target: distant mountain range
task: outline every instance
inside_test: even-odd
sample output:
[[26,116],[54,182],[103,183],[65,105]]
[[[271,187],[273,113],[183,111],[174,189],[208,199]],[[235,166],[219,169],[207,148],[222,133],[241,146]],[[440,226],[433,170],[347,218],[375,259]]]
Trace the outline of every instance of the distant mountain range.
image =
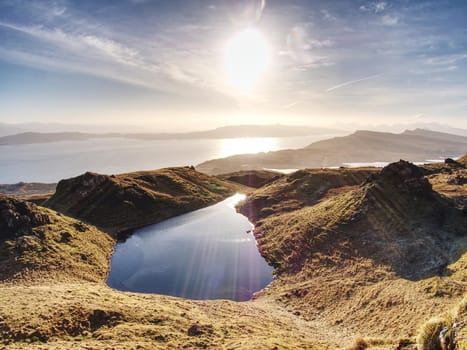
[[331,138],[313,143],[301,149],[254,154],[232,156],[227,158],[211,160],[198,165],[196,169],[211,174],[222,174],[242,170],[265,169],[293,169],[341,166],[345,163],[372,162],[391,162],[403,159],[415,162],[423,162],[429,159],[440,159],[440,157],[453,157],[462,155],[467,152],[467,137],[462,136],[419,129],[407,130],[399,134],[370,131],[358,131],[348,136]]
[[[103,134],[154,134],[158,135],[177,134],[182,133],[178,131],[161,130],[159,125],[137,125],[103,124],[96,125],[88,124],[52,123],[35,122],[23,123],[4,123],[0,122],[0,137],[5,136],[28,132],[41,133],[64,133]],[[467,129],[465,129],[435,122],[422,122],[387,124],[368,124],[339,122],[334,124],[324,125],[293,126],[285,125],[241,125],[225,126],[214,129],[196,131],[193,133],[202,132],[200,133],[217,131],[222,132],[227,131],[231,128],[246,129],[258,128],[274,130],[276,132],[280,129],[284,130],[290,127],[291,130],[305,129],[305,131],[310,129],[317,130],[338,130],[344,134],[353,132],[357,130],[366,130],[384,132],[399,133],[409,129],[422,129],[459,135],[463,136],[467,136]],[[188,134],[192,132],[182,132]]]
[[396,124],[378,124],[374,125],[370,124],[343,123],[335,124],[332,126],[343,130],[347,130],[352,132],[358,130],[365,130],[382,132],[399,133],[403,132],[405,130],[421,129],[463,136],[467,136],[467,129],[457,128],[459,127],[453,127],[449,125],[435,122],[415,122],[404,124],[400,123]]
[[322,134],[320,135],[333,134],[343,134],[343,131],[335,129],[300,126],[272,125],[239,125],[237,126],[226,126],[210,130],[182,133],[93,133],[71,132],[54,132],[50,133],[34,132],[24,132],[0,137],[0,145],[14,145],[23,144],[46,143],[65,141],[82,141],[90,139],[103,138],[120,138],[150,140],[189,139],[210,139],[260,137],[295,137]]

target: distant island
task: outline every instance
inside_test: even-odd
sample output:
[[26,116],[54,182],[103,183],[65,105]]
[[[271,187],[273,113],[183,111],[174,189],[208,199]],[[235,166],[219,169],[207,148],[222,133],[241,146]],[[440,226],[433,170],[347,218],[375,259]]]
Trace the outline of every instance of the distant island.
[[211,174],[220,174],[244,170],[277,169],[294,169],[309,168],[338,167],[348,163],[394,162],[400,159],[406,159],[413,162],[424,162],[430,159],[441,159],[441,157],[453,157],[463,155],[467,150],[467,137],[421,129],[414,129],[398,134],[361,130],[347,136],[333,138],[315,142],[301,149],[276,151],[265,153],[236,155],[225,158],[210,160],[197,165],[197,170]]
[[142,140],[165,140],[188,139],[213,139],[236,138],[288,137],[295,137],[322,134],[341,134],[346,133],[341,130],[329,128],[322,128],[307,126],[269,125],[238,125],[236,126],[225,126],[210,130],[181,133],[94,133],[72,132],[24,132],[6,136],[0,137],[0,145],[13,145],[26,144],[49,143],[64,141],[83,141],[91,139],[114,138],[139,139]]

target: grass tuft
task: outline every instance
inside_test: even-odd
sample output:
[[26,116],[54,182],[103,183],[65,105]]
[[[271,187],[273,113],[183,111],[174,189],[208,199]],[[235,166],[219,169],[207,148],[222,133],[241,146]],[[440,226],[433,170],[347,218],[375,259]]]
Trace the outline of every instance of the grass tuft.
[[441,346],[440,339],[440,332],[446,327],[451,329],[452,323],[452,317],[447,314],[443,317],[439,317],[433,318],[424,324],[421,329],[417,337],[417,342],[418,350],[443,350]]

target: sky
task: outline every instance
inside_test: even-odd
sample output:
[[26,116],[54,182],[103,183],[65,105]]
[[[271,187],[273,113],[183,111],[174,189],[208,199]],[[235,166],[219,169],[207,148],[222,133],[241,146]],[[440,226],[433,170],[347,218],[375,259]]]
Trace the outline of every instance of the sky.
[[408,0],[388,1],[291,0],[203,0],[79,0],[0,0],[0,122],[16,123],[29,122],[118,125],[141,125],[162,131],[182,131],[237,124],[337,125],[346,123],[379,124],[437,122],[467,129],[467,1],[424,1]]

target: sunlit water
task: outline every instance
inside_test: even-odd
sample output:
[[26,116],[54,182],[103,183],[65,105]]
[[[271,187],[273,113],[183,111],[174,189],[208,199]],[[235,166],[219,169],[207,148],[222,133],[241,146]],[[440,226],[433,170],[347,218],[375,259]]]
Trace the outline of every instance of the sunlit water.
[[264,152],[286,149],[303,147],[319,139],[330,137],[328,135],[281,138],[245,138],[223,139],[173,140],[99,139],[92,139],[85,141],[71,141],[42,144],[7,146],[0,146],[0,183],[15,183],[20,181],[31,182],[54,182],[90,171],[106,174],[112,174],[174,166],[196,165],[206,160],[225,157],[236,154]]
[[245,196],[237,194],[215,205],[167,220],[161,223],[140,229],[124,242],[116,245],[111,261],[111,269],[107,281],[108,285],[119,290],[170,295],[194,299],[228,299],[242,301],[250,299],[253,293],[263,288],[272,281],[272,268],[265,261],[258,251],[252,231],[253,226],[243,215],[236,213],[234,206]]

